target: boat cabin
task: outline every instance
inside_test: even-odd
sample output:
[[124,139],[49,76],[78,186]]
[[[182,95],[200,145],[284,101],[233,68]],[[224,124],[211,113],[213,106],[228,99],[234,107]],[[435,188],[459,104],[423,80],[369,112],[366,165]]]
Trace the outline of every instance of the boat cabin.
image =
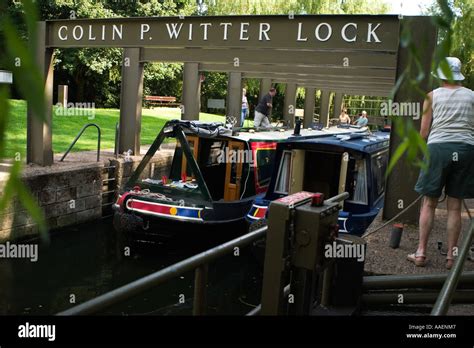
[[267,193],[264,198],[257,200],[247,216],[249,221],[256,221],[266,217],[267,207],[271,201],[294,193],[303,191],[324,193],[324,197],[329,198],[346,191],[349,193],[349,197],[343,204],[339,217],[340,232],[361,235],[371,223],[383,205],[383,199],[385,183],[385,172],[387,167],[389,143],[389,132],[377,132],[372,134],[364,134],[340,135],[322,138],[306,139],[292,139],[278,145],[275,163],[275,173]]

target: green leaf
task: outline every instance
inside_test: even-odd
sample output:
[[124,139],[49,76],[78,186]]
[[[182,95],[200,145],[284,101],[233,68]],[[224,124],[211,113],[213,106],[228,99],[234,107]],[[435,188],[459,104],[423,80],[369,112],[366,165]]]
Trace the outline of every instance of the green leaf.
[[409,146],[409,142],[408,138],[405,138],[403,142],[398,146],[396,150],[391,157],[386,173],[387,177],[391,172],[396,164],[405,152]]

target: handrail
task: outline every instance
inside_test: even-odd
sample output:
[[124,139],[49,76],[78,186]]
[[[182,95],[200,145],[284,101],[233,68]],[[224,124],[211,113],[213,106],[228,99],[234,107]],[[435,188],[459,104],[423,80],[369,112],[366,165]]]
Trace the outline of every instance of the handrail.
[[68,154],[73,147],[77,141],[82,135],[85,130],[86,129],[91,126],[93,126],[97,128],[98,132],[98,137],[97,156],[97,162],[99,162],[100,158],[100,148],[101,136],[101,132],[100,128],[97,124],[93,123],[85,124],[74,140],[69,147],[60,160],[62,162]]
[[449,274],[448,275],[432,310],[431,315],[435,316],[446,315],[454,293],[458,284],[467,255],[474,236],[474,219],[472,219],[467,233],[465,237],[462,242],[461,248],[459,250],[459,254]]
[[[209,263],[220,257],[230,253],[237,247],[243,247],[264,236],[269,227],[265,226],[252,232],[200,253],[161,270],[104,294],[79,305],[59,313],[57,315],[63,316],[74,315],[83,315],[92,314],[125,300],[165,282],[170,279],[177,277],[193,269],[201,271],[202,278],[203,267],[200,267]],[[204,282],[195,282],[195,285],[204,286],[204,288],[199,290],[202,294],[205,290]],[[202,303],[196,303],[196,300],[192,307],[198,305],[202,308]]]

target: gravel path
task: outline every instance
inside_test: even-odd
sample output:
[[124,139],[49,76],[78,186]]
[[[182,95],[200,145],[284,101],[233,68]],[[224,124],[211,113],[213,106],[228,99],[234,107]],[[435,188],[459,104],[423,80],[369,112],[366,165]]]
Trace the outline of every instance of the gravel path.
[[[446,256],[440,254],[437,247],[438,240],[443,242],[443,251],[446,251],[446,224],[447,214],[446,201],[439,204],[436,211],[436,215],[434,227],[429,239],[427,256],[428,264],[424,267],[417,267],[412,263],[406,260],[407,254],[415,252],[418,244],[418,226],[409,225],[405,225],[399,249],[393,249],[389,247],[390,233],[392,228],[391,224],[377,232],[367,237],[368,244],[365,265],[365,271],[370,273],[379,274],[395,274],[399,275],[408,274],[423,274],[446,273],[445,262]],[[453,305],[450,309],[449,314],[454,315],[474,315],[474,305]],[[463,207],[462,218],[462,233],[460,239],[467,230],[469,225],[469,217]],[[383,223],[381,219],[382,213],[380,213],[369,229],[369,231],[375,229]],[[464,269],[468,271],[474,271],[474,262],[470,260],[466,260]],[[467,205],[471,212],[474,216],[474,199],[466,201]]]

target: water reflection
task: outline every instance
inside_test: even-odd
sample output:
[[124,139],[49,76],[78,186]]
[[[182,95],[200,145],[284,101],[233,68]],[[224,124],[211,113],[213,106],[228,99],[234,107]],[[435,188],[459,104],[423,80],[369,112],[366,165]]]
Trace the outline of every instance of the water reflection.
[[[131,256],[124,256],[124,243],[113,229],[109,219],[61,230],[53,235],[49,247],[40,247],[38,261],[33,263],[28,260],[9,259],[0,261],[0,277],[2,285],[0,289],[0,314],[39,315],[56,313],[71,307],[74,301],[78,304],[137,279],[229,239],[243,231],[230,231],[219,238],[199,238],[192,240],[185,236],[176,237],[161,243],[131,245]],[[250,305],[260,303],[260,294],[261,264],[256,261],[249,249],[241,249],[239,257],[230,255],[217,261],[209,266],[208,299],[208,314],[244,314],[252,309]],[[192,303],[194,273],[190,272],[122,304],[110,308],[103,314],[142,315],[187,315],[191,313]]]

